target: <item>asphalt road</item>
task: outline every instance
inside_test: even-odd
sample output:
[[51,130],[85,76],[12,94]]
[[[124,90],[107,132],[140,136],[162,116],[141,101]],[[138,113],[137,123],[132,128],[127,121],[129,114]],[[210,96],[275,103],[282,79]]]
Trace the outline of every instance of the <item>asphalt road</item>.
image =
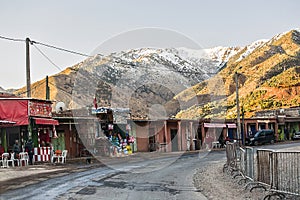
[[[106,166],[100,166],[83,171],[79,170],[71,173],[65,172],[57,175],[53,174],[41,178],[36,182],[31,182],[31,178],[27,176],[27,180],[20,180],[20,184],[26,185],[23,187],[7,191],[0,195],[0,200],[13,199],[66,199],[70,200],[87,199],[132,199],[136,200],[151,199],[182,199],[187,200],[198,199],[206,199],[193,185],[192,178],[197,169],[206,167],[220,161],[225,161],[225,151],[221,150],[183,154],[152,157],[140,159],[128,159],[121,162],[115,162]],[[277,150],[288,148],[299,147],[299,143],[293,143],[291,144],[282,144],[259,146],[254,148],[273,149]]]
[[71,173],[67,173],[63,176],[53,177],[43,180],[36,184],[32,184],[22,188],[11,190],[1,194],[1,199],[60,199],[132,199],[136,200],[149,199],[183,199],[187,200],[198,199],[206,199],[193,185],[192,178],[196,169],[212,164],[217,161],[225,159],[225,151],[211,151],[209,152],[204,152],[165,157],[160,157],[153,159],[145,159],[141,161],[131,160],[121,163],[116,163],[105,167],[101,167],[80,172]]

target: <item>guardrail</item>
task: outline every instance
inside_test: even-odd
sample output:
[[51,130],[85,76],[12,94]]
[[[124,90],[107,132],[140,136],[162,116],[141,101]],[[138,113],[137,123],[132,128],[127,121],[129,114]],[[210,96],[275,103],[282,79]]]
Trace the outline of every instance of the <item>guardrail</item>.
[[275,152],[271,154],[271,163],[272,167],[271,180],[271,189],[269,189],[273,192],[286,194],[295,195],[300,197],[300,152]]
[[230,171],[231,175],[234,171],[238,171],[238,162],[239,162],[237,150],[238,144],[236,143],[232,143],[228,142],[226,145],[225,149],[226,151],[226,159],[227,157],[226,164],[225,162],[223,169],[223,171],[224,173],[226,169],[229,174]]
[[[254,152],[253,148],[248,147],[244,148],[240,147],[239,149],[240,153],[240,163],[239,172],[242,177],[243,177],[239,182],[240,185],[241,183],[241,181],[247,182],[247,180],[253,181],[255,180],[254,173]],[[237,174],[235,177],[238,176]]]
[[233,143],[229,143],[226,147],[226,155],[227,159],[223,169],[224,173],[226,168],[233,176],[233,172],[238,172],[234,176],[234,178],[240,175],[243,178],[237,183],[241,184],[241,180],[248,184],[246,184],[245,189],[252,185],[251,191],[256,188],[263,188],[269,191],[269,195],[266,195],[264,199],[271,199],[272,196],[276,196],[281,199],[286,198],[286,194],[287,195],[295,196],[300,199],[300,152],[283,152],[265,149],[258,149],[256,152],[256,156],[253,148],[249,147],[242,148],[242,147],[237,148],[236,149],[237,145]]
[[245,172],[245,176],[248,180],[253,181],[254,181],[255,177],[254,176],[254,149],[250,147],[247,147],[245,148],[246,152],[245,151],[246,155],[245,162],[246,162],[245,167],[246,167]]

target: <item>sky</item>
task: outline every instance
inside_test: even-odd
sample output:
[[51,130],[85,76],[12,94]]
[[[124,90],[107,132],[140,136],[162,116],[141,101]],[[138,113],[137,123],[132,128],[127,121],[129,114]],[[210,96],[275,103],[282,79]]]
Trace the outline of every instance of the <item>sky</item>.
[[[112,53],[109,51],[120,51],[131,47],[136,38],[132,37],[118,37],[136,30],[143,30],[138,33],[147,35],[149,28],[161,30],[166,33],[175,32],[184,37],[188,38],[203,48],[209,48],[219,46],[244,46],[261,39],[271,39],[274,35],[300,27],[300,14],[299,10],[300,0],[253,0],[249,1],[231,0],[189,0],[185,1],[175,0],[153,0],[149,1],[139,0],[87,0],[83,1],[75,0],[53,0],[49,1],[29,0],[0,0],[0,36],[5,37],[24,40],[28,37],[31,40],[90,55],[95,52],[105,54]],[[6,89],[22,87],[26,85],[25,42],[11,41],[0,38],[0,87]],[[55,74],[66,68],[83,61],[86,57],[65,52],[39,45],[30,45],[31,73],[31,83]],[[162,41],[162,38],[148,32],[151,37],[146,37],[147,40]],[[182,44],[174,44],[173,48]],[[39,52],[43,52],[44,56]]]

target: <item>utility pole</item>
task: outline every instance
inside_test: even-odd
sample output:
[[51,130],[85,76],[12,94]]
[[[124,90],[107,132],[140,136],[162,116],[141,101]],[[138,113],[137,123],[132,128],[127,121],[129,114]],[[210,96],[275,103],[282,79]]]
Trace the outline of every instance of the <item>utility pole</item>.
[[31,85],[30,70],[30,46],[29,46],[31,41],[30,40],[29,38],[26,38],[26,78],[27,88],[26,86],[27,90],[27,96],[28,98],[31,97]]
[[239,97],[238,90],[239,86],[238,81],[238,74],[239,73],[235,72],[235,76],[236,88],[236,98],[237,114],[237,138],[240,145],[241,137],[241,130],[240,115]]
[[50,92],[49,83],[49,79],[47,75],[46,77],[46,100],[49,100],[50,98]]
[[245,139],[246,135],[245,137],[246,132],[245,129],[245,123],[244,118],[245,112],[243,104],[241,109],[242,113],[242,125],[241,132],[243,136],[242,141],[243,146],[245,143]]

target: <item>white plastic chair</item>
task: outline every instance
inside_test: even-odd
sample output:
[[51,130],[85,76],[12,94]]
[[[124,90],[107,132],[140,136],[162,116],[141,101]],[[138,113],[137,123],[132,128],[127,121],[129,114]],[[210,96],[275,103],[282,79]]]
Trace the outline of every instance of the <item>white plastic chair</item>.
[[27,166],[29,161],[29,157],[27,152],[22,152],[20,153],[19,154],[19,158],[20,156],[19,162],[20,160],[20,165],[21,167],[24,160],[24,165]]
[[68,151],[67,150],[63,150],[61,156],[57,156],[59,157],[57,158],[59,163],[60,158],[62,163],[66,163],[66,158]]
[[58,163],[59,163],[59,159],[61,155],[61,151],[59,150],[54,151],[56,152],[51,152],[51,163],[54,163],[54,161]]
[[13,163],[13,165],[14,167],[16,162],[18,166],[20,166],[20,162],[18,158],[17,160],[15,157],[15,153],[11,153],[11,159]]
[[9,153],[3,153],[2,156],[2,166],[0,167],[4,168],[8,168],[9,167],[9,163],[11,163],[11,164],[14,168],[14,163],[12,159],[10,158],[9,157]]

